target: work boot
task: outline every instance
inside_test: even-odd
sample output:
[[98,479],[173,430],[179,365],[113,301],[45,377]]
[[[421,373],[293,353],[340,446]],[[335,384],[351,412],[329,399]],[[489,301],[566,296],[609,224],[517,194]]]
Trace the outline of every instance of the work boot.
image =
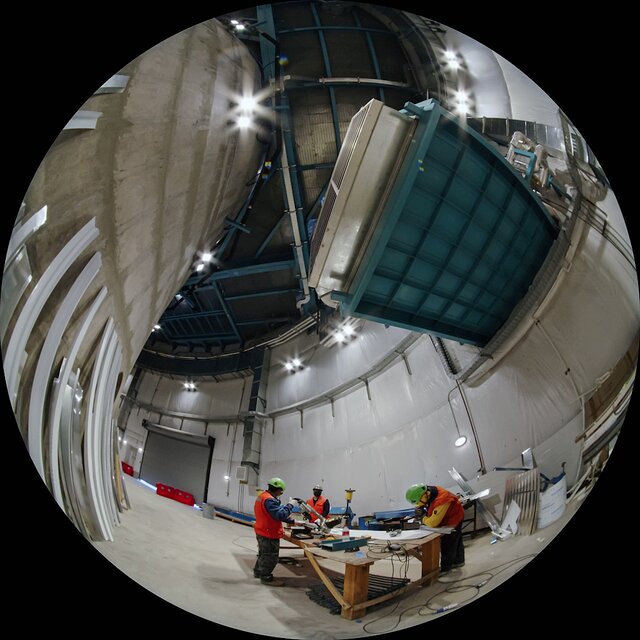
[[261,583],[269,586],[276,587],[284,586],[284,581],[281,580],[273,577],[269,578],[263,578],[265,577],[261,578]]
[[253,573],[254,578],[260,578],[261,576],[260,574],[255,571]]
[[459,563],[454,563],[452,564],[452,568],[454,568],[454,569],[463,567],[465,564],[464,560],[463,562]]

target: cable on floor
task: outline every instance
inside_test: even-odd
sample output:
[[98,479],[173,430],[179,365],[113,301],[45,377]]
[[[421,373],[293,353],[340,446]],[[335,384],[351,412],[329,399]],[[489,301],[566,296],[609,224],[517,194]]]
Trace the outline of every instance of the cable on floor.
[[[399,603],[388,613],[363,625],[362,629],[367,633],[372,634],[388,633],[397,629],[404,615],[417,608],[417,616],[433,616],[458,607],[469,602],[478,596],[481,588],[498,575],[520,562],[534,558],[538,554],[529,554],[518,557],[481,572],[455,580],[449,581],[437,580],[441,584],[449,584],[452,585],[432,595],[423,603],[409,607],[396,614],[395,613]],[[470,589],[476,590],[471,596],[460,602],[456,602],[435,608],[430,604],[437,598],[445,593],[460,593]],[[399,618],[392,627],[377,631],[369,630],[376,623],[389,618],[395,614]],[[483,580],[475,581],[482,576]]]

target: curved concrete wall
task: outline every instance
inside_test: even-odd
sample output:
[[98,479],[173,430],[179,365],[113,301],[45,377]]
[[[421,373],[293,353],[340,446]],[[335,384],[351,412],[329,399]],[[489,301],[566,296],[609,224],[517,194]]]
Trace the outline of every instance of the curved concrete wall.
[[67,271],[42,310],[26,343],[27,356],[18,392],[16,414],[23,436],[26,432],[27,409],[34,370],[50,325],[72,283],[93,254],[101,252],[101,269],[82,298],[60,343],[53,369],[56,373],[86,310],[103,285],[109,290],[75,358],[85,391],[99,338],[109,317],[113,318],[122,353],[121,378],[113,391],[115,397],[156,322],[190,272],[200,250],[209,248],[221,231],[225,216],[236,215],[248,193],[247,183],[255,176],[262,148],[254,134],[230,126],[230,108],[233,95],[260,85],[260,70],[246,48],[214,19],[179,33],[138,57],[119,72],[129,78],[123,92],[93,94],[79,109],[101,113],[94,129],[64,129],[44,158],[25,195],[26,210],[21,223],[46,204],[48,210],[47,221],[26,243],[33,278],[11,317],[2,345],[5,355],[18,316],[47,268],[78,230],[94,217],[99,233]]

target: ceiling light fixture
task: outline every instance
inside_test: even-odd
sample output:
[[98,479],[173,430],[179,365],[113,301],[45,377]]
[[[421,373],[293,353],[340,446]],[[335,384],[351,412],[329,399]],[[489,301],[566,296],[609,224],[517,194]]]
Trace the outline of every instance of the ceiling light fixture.
[[336,341],[340,343],[344,343],[346,341],[346,337],[345,333],[341,330],[338,330],[335,335]]
[[206,252],[202,254],[201,258],[203,262],[211,262],[212,258],[213,258],[212,253],[208,252]]
[[244,24],[239,23],[235,25],[235,29],[238,31],[244,31],[246,27],[245,26]]
[[155,324],[153,328],[154,331],[156,331],[161,329],[161,325],[159,324]]
[[240,116],[237,121],[238,128],[245,129],[249,127],[251,123],[251,119],[247,116]]
[[257,99],[253,96],[243,96],[239,102],[239,106],[242,111],[249,112],[253,112],[257,105]]
[[460,436],[455,440],[454,445],[454,446],[459,447],[463,446],[466,442],[467,440],[466,436]]
[[203,263],[199,263],[196,267],[196,271],[199,272],[203,270],[204,269],[204,265]]
[[290,361],[286,362],[284,365],[286,370],[290,372],[294,372],[303,368],[300,359],[296,358],[295,358]]
[[450,61],[455,60],[457,56],[457,54],[455,51],[451,50],[446,50],[445,53],[445,58]]

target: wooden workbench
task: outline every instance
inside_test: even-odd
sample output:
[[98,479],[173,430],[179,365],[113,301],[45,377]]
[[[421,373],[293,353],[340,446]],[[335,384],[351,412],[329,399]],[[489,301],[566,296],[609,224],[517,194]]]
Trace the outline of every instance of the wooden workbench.
[[[291,532],[285,529],[284,539],[301,548],[319,577],[326,587],[342,608],[341,614],[343,618],[351,620],[364,616],[367,608],[395,597],[421,586],[435,581],[439,574],[440,533],[429,533],[420,538],[398,541],[407,552],[420,560],[422,565],[421,578],[389,593],[373,599],[368,600],[369,582],[369,570],[376,560],[384,559],[384,555],[378,558],[358,556],[354,553],[321,549],[313,544],[318,540],[293,538]],[[338,590],[317,562],[316,557],[324,558],[345,564],[343,594]],[[352,537],[367,537],[367,531],[351,531]],[[366,550],[367,546],[360,549]]]

